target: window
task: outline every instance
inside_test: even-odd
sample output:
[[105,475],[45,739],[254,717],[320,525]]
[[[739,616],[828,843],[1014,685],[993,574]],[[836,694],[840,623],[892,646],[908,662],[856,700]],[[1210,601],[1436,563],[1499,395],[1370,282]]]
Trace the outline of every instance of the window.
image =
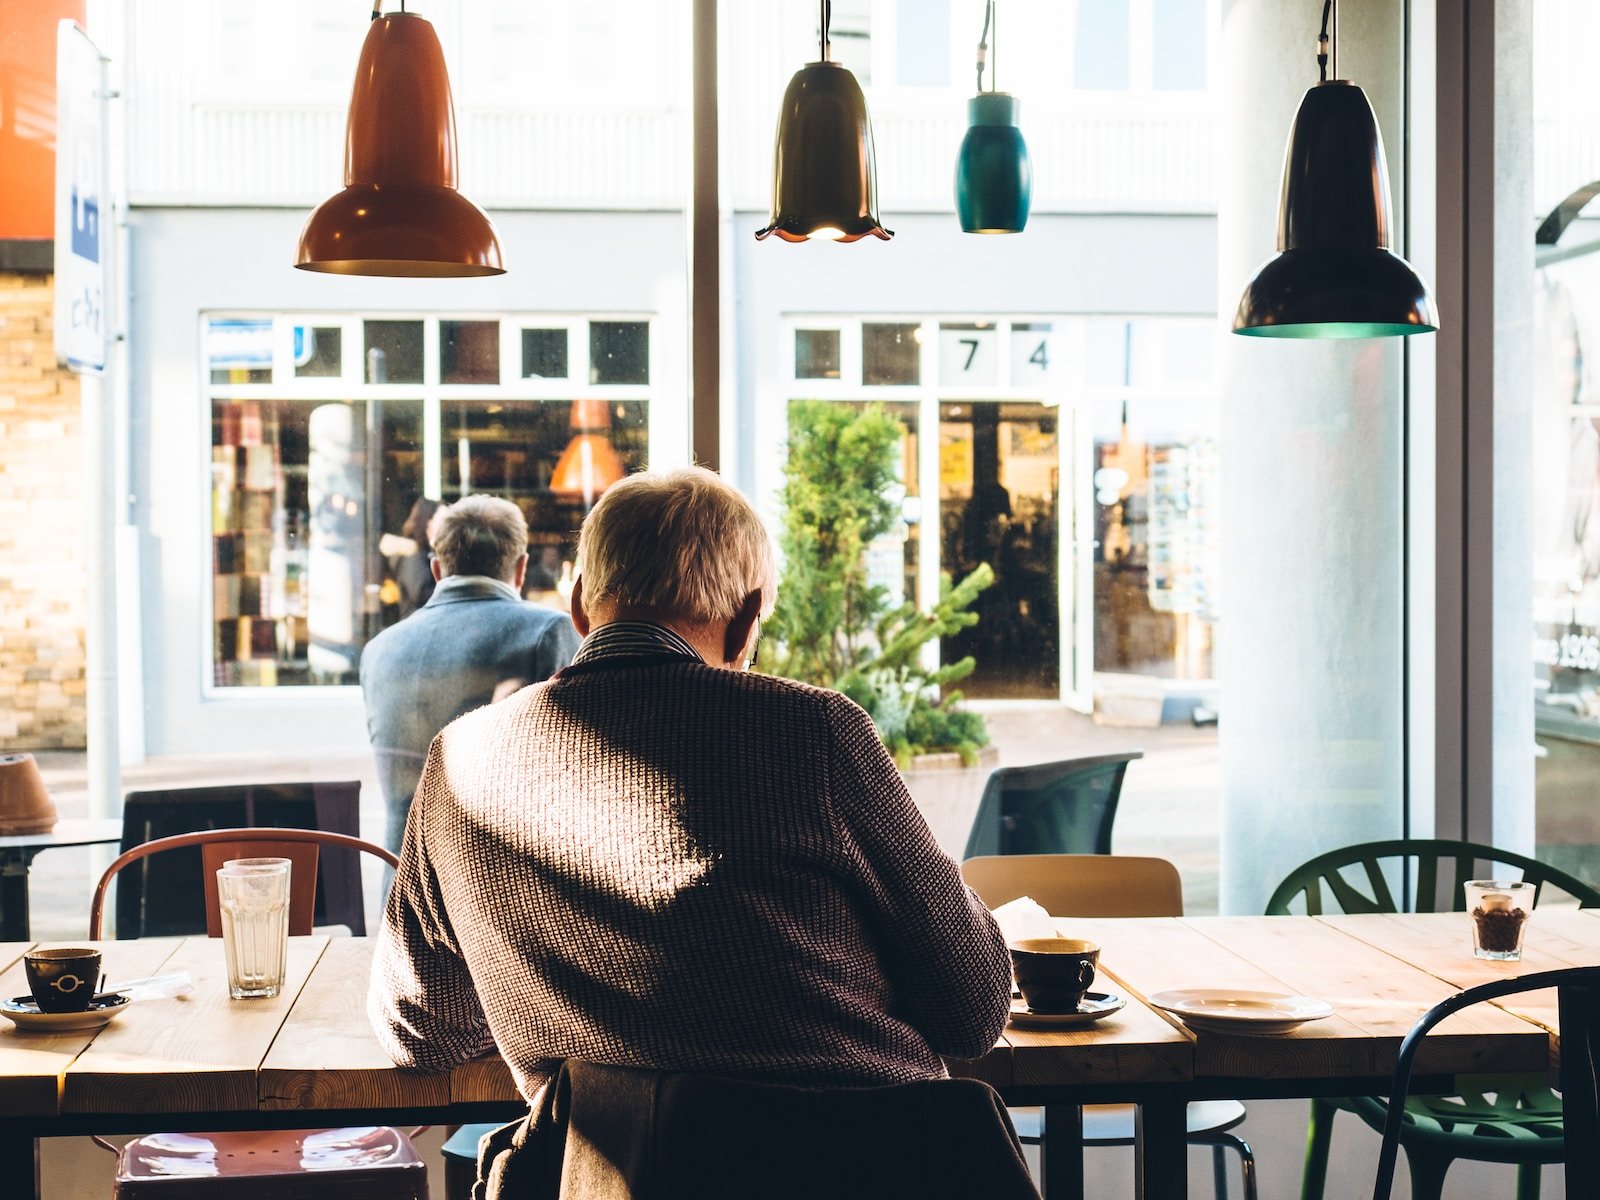
[[1206,0],[1152,0],[1152,86],[1159,91],[1204,91],[1207,83],[1207,25]]
[[1130,83],[1129,0],[1078,0],[1074,50],[1074,87],[1084,90],[1126,90]]

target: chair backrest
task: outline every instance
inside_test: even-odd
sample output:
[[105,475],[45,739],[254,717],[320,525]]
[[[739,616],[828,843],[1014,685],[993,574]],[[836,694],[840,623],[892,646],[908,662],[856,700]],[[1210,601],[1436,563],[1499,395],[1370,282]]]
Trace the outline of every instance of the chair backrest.
[[1467,988],[1430,1009],[1417,1022],[1402,1042],[1391,1085],[1373,1200],[1390,1200],[1413,1064],[1426,1034],[1450,1015],[1474,1004],[1510,995],[1553,987],[1557,988],[1561,1044],[1560,1085],[1565,1142],[1566,1196],[1600,1196],[1600,966],[1584,966],[1540,972]]
[[350,836],[329,831],[276,828],[214,829],[175,835],[140,844],[118,856],[103,873],[92,896],[88,937],[94,941],[102,936],[105,894],[112,880],[127,867],[144,863],[154,855],[196,850],[203,861],[200,896],[191,891],[190,905],[205,916],[198,925],[212,937],[222,936],[215,870],[229,859],[244,857],[286,857],[292,861],[289,930],[291,935],[310,934],[314,924],[314,900],[317,890],[319,855],[321,849],[373,854],[391,867],[398,867],[398,858],[385,848]]
[[[336,781],[233,785],[129,792],[124,801],[121,851],[167,836],[208,830],[255,827],[318,829],[359,837],[360,781]],[[117,881],[116,922],[120,937],[192,935],[206,929],[193,898],[201,894],[204,873],[200,850],[187,847],[160,860],[158,872],[148,861],[139,861]],[[314,922],[323,925],[345,924],[356,934],[365,934],[365,914],[358,853],[343,847],[331,847],[321,855]]]
[[[1537,903],[1548,884],[1569,895],[1583,908],[1600,907],[1600,890],[1574,876],[1524,855],[1476,843],[1439,839],[1411,839],[1363,843],[1340,848],[1313,858],[1291,872],[1268,899],[1267,915],[1284,915],[1297,911],[1316,916],[1325,912],[1370,913],[1465,911],[1464,883],[1470,879],[1504,878],[1507,873],[1494,870],[1496,865],[1512,868],[1511,876],[1535,884]],[[1402,899],[1396,899],[1392,881],[1401,882]]]
[[1139,750],[1016,767],[999,768],[990,774],[962,857],[970,858],[982,855],[1081,853],[1110,854],[1114,818],[1128,762],[1143,756]]
[[1031,897],[1054,916],[1107,917],[1148,917],[1183,916],[1181,875],[1170,861],[1152,857],[1085,854],[983,856],[971,858],[961,864],[962,877],[990,909],[1023,896]]

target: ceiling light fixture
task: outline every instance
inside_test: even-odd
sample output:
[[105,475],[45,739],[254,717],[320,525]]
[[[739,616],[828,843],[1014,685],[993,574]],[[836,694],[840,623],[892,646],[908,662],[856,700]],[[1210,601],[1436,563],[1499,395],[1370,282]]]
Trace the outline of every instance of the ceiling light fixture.
[[[1019,105],[1015,97],[997,90],[997,60],[998,38],[995,0],[986,0],[984,26],[977,53],[977,95],[968,101],[969,128],[960,147],[955,176],[956,208],[963,232],[988,235],[1023,232],[1030,211],[1032,172],[1028,149],[1018,126]],[[983,91],[983,74],[989,62],[991,29],[994,37],[995,60],[990,75],[990,91]]]
[[413,277],[478,277],[505,273],[498,236],[488,216],[458,191],[457,146],[452,97],[442,49],[431,23],[408,12],[382,15],[382,0],[377,0],[361,54],[347,119],[344,188],[313,211],[300,236],[295,266],[303,270],[354,275]]
[[[1233,332],[1250,336],[1321,339],[1397,336],[1436,331],[1438,312],[1428,286],[1406,261],[1391,251],[1388,177],[1383,146],[1373,111],[1362,90],[1349,81],[1327,78],[1330,53],[1329,17],[1336,0],[1324,0],[1318,60],[1321,80],[1304,95],[1292,127],[1285,156],[1276,254],[1260,268],[1244,290],[1233,321]],[[1337,77],[1335,12],[1334,72]]]
[[613,425],[607,401],[584,397],[572,403],[569,426],[575,433],[555,465],[549,487],[558,497],[567,501],[581,501],[585,509],[591,508],[602,493],[625,476],[626,468],[605,431]]
[[820,0],[820,61],[807,64],[790,80],[783,101],[775,144],[773,202],[770,223],[754,235],[759,240],[773,234],[786,241],[827,240],[853,243],[868,234],[887,241],[894,234],[883,227],[876,214],[876,176],[873,137],[864,94],[851,71],[830,59],[831,1]]

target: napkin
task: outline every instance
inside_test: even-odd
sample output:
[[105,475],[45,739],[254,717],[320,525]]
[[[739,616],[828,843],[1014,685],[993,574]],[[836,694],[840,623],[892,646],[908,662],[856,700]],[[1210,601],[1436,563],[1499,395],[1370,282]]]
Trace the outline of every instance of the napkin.
[[1034,938],[1049,938],[1057,936],[1054,921],[1043,907],[1031,898],[1024,896],[1013,900],[993,910],[993,915],[1008,945],[1020,940]]

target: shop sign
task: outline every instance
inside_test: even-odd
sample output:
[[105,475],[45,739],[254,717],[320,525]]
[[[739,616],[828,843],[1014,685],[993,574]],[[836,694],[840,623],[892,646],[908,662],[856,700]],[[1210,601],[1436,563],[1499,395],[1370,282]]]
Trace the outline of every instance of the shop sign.
[[74,21],[62,20],[57,29],[57,117],[54,340],[57,360],[79,372],[101,373],[105,367],[109,325],[107,271],[111,239],[107,221],[110,215],[107,161],[105,59]]
[[208,322],[206,345],[208,364],[212,370],[263,368],[270,368],[273,363],[273,322],[269,319],[213,319]]

